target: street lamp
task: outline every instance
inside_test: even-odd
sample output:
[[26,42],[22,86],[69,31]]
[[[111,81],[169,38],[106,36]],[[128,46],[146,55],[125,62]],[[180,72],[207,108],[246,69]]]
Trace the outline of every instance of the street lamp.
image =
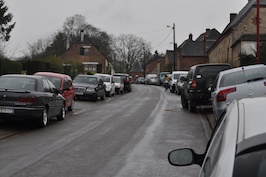
[[168,26],[166,27],[171,27],[173,31],[173,50],[174,54],[173,65],[173,71],[177,70],[176,69],[176,63],[175,65],[176,61],[176,51],[175,36],[175,23],[173,23],[173,26],[166,25]]

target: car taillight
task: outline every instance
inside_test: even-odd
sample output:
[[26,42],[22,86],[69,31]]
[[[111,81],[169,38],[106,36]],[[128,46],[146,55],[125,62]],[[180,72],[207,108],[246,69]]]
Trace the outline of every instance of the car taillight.
[[236,87],[232,87],[234,88],[229,88],[221,91],[217,94],[217,98],[216,96],[217,102],[227,101],[226,100],[227,94],[231,93],[236,91]]
[[192,89],[196,89],[197,85],[197,84],[196,80],[193,80],[191,86]]
[[126,81],[126,82],[130,82],[129,78],[127,76]]
[[18,99],[19,102],[28,103],[32,103],[36,102],[36,98],[34,97],[19,97],[19,101]]

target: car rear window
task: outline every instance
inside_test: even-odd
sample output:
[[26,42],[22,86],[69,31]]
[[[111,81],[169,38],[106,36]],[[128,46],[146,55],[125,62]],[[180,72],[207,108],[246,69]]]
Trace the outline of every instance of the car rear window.
[[228,86],[241,84],[246,82],[246,79],[243,71],[240,71],[236,72],[230,73],[223,75],[225,76],[222,76],[219,87],[226,87]]
[[261,79],[265,79],[266,77],[266,68],[264,67],[260,67],[262,68],[257,68],[249,69],[245,70],[245,73],[247,81],[253,81]]
[[196,78],[198,79],[205,78],[209,76],[215,74],[216,76],[219,72],[230,68],[230,66],[226,65],[212,65],[208,66],[201,66],[197,67],[196,72]]
[[21,90],[19,89],[25,90],[36,91],[37,87],[37,83],[36,79],[30,78],[13,77],[2,77],[4,78],[0,78],[0,88],[9,89],[16,89]]

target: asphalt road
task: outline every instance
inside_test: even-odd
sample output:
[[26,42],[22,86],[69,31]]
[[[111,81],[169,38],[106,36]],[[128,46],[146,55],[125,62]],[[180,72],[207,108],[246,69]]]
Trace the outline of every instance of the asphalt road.
[[[195,114],[190,113],[182,108],[180,101],[180,96],[170,93],[169,91],[165,92],[163,87],[144,85],[133,85],[132,92],[121,95],[117,95],[104,101],[99,101],[95,103],[87,101],[77,101],[75,109],[72,113],[68,112],[67,117],[63,122],[52,121],[46,128],[38,129],[31,125],[24,125],[20,123],[0,123],[0,138],[2,134],[0,142],[0,176],[3,177],[73,177],[156,177],[183,176],[181,177],[195,176],[198,172],[200,168],[196,165],[188,167],[173,167],[168,163],[167,156],[170,151],[177,148],[190,147],[199,153],[204,152],[213,124],[212,119],[212,115],[209,110],[205,108],[200,110]],[[4,132],[9,132],[9,136],[3,136]]]

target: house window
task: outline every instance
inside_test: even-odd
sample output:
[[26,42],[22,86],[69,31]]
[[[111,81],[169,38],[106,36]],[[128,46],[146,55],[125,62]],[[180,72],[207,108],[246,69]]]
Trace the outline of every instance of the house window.
[[90,64],[89,67],[89,71],[91,71],[96,72],[97,70],[97,65]]
[[80,48],[80,55],[88,56],[89,54],[89,52],[90,46],[84,46]]

